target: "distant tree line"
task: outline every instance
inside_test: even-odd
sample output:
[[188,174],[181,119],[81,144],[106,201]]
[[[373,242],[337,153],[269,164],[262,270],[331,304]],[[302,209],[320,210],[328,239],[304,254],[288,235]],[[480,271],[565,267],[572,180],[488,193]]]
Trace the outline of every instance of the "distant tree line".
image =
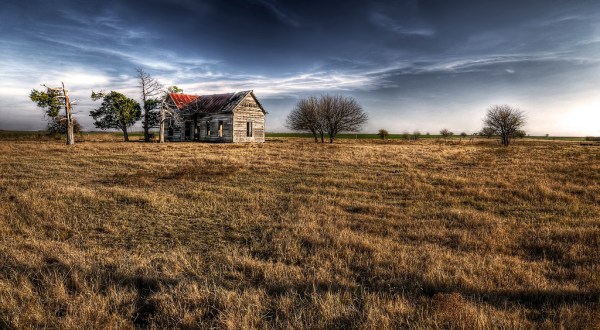
[[286,121],[286,125],[289,129],[297,131],[308,131],[313,135],[314,141],[324,143],[324,136],[327,135],[331,144],[340,132],[359,132],[368,120],[368,116],[357,101],[350,97],[346,97],[338,95],[323,95],[317,98],[313,96],[299,100],[295,107],[288,116]]
[[[522,129],[526,122],[526,117],[524,112],[518,108],[508,105],[492,105],[487,110],[485,118],[483,120],[484,126],[479,132],[472,134],[490,138],[496,136],[500,137],[501,144],[507,147],[514,138],[524,138],[528,134]],[[455,133],[445,128],[438,133],[445,139],[452,137]],[[404,139],[408,140],[412,139],[417,140],[421,133],[414,133],[412,137],[406,131],[403,135]],[[377,135],[382,139],[386,139],[389,135],[388,131],[384,129],[380,129]],[[469,135],[465,132],[461,132],[459,135],[461,140]]]

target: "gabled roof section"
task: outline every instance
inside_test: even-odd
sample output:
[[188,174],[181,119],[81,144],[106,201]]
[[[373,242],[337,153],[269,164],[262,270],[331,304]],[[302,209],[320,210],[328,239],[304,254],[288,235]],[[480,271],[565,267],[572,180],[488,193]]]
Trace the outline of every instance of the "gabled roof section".
[[254,95],[252,90],[244,91],[233,93],[206,95],[202,95],[185,105],[186,110],[201,113],[219,113],[217,112],[230,113],[237,107],[250,93],[262,111],[266,114],[266,112]]
[[224,94],[202,95],[197,98],[197,99],[190,103],[186,106],[186,110],[195,112],[208,113],[214,113],[221,112],[222,109],[229,104],[230,100],[236,93],[226,93]]
[[170,98],[172,99],[176,107],[181,110],[182,109],[187,105],[194,101],[195,100],[199,97],[198,95],[194,95],[178,93],[169,93]]

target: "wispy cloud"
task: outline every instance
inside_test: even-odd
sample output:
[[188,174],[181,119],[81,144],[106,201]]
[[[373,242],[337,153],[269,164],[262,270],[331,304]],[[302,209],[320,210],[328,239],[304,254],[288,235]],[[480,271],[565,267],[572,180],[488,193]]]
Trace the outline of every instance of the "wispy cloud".
[[270,11],[280,22],[294,27],[298,27],[301,25],[296,18],[294,18],[292,14],[287,11],[278,3],[274,0],[246,0],[258,4]]
[[383,29],[402,36],[409,36],[430,37],[435,35],[435,31],[431,28],[427,27],[422,24],[408,23],[408,22],[403,24],[398,21],[400,20],[395,20],[388,16],[377,12],[372,12],[370,18],[372,23],[379,27]]

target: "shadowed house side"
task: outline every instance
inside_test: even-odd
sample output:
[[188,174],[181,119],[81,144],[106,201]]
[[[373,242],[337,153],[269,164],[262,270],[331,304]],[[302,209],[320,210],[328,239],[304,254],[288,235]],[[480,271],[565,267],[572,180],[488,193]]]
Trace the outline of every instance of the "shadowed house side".
[[265,118],[266,112],[252,91],[242,91],[242,92],[208,95],[194,95],[174,93],[167,94],[166,105],[179,113],[180,118],[179,122],[172,119],[166,124],[166,139],[173,141],[233,142],[265,142]]

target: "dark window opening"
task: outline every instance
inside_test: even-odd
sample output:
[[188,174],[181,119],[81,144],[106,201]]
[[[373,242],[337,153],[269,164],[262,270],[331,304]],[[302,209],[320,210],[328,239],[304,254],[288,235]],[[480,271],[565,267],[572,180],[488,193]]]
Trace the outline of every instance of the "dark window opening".
[[218,135],[219,137],[223,137],[223,121],[219,121],[218,124]]
[[185,139],[189,139],[191,138],[192,124],[193,123],[188,122],[185,126]]
[[207,121],[206,124],[206,136],[210,136],[211,135],[210,126],[210,122]]
[[247,137],[252,137],[253,135],[253,129],[252,124],[254,123],[250,122],[247,122]]

